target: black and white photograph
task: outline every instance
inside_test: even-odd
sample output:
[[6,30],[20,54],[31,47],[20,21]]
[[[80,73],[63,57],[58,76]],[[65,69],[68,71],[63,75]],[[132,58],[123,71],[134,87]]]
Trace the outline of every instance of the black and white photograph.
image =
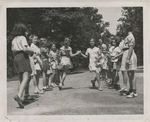
[[17,115],[81,115],[98,115],[121,114],[143,114],[143,7],[61,7],[58,8],[7,8],[7,78],[8,76],[7,84],[7,108],[8,114]]
[[[144,79],[144,69],[148,67],[144,67],[144,50],[145,48],[143,43],[145,42],[144,32],[144,9],[143,5],[137,5],[104,6],[91,4],[93,5],[69,6],[31,6],[18,6],[8,6],[5,8],[6,20],[5,24],[6,42],[6,91],[6,115],[9,116],[37,116],[42,119],[42,116],[52,117],[61,116],[68,116],[75,115],[74,117],[81,119],[77,116],[87,115],[90,116],[95,115],[99,117],[105,115],[106,118],[110,118],[107,116],[126,116],[126,118],[133,115],[139,117],[148,112],[144,109],[147,102],[144,96],[149,92],[144,89],[145,82],[149,82]],[[120,118],[116,121],[127,121]],[[5,117],[6,119],[11,121],[10,117]],[[144,121],[148,122],[150,119],[144,120]],[[18,119],[17,121],[22,121]],[[133,121],[128,119],[126,120]]]

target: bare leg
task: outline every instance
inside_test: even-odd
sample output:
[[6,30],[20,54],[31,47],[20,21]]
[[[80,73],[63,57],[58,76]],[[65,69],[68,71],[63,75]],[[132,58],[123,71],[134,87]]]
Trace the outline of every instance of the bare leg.
[[18,91],[19,93],[20,85],[22,83],[23,77],[23,73],[19,73],[19,82],[18,87]]
[[38,90],[40,90],[39,87],[39,82],[40,74],[40,70],[37,70],[36,81],[37,79],[37,86]]
[[30,76],[27,83],[27,84],[25,88],[25,96],[29,95],[29,85],[31,78]]
[[95,83],[97,81],[97,77],[95,77],[93,81]]
[[127,73],[128,73],[129,80],[130,90],[133,90],[133,80],[132,82],[133,78],[132,75],[133,75],[132,71],[128,71]]
[[101,83],[99,71],[96,71],[96,77],[98,84],[98,90],[101,91],[102,91],[102,89],[100,83]]
[[130,71],[128,71],[129,81],[130,85],[130,89],[133,90],[133,89],[136,90],[136,83],[134,70]]
[[47,82],[46,84],[47,80],[47,76],[46,73],[48,72],[44,71],[42,72],[43,76],[43,88],[46,88]]
[[122,71],[123,79],[123,88],[127,89],[127,71]]
[[67,74],[64,70],[62,73],[62,74],[59,85],[59,86],[60,91],[62,87],[62,83],[63,85]]
[[127,94],[128,95],[127,98],[133,98],[137,96],[136,87],[136,83],[134,70],[130,71],[128,71],[129,81],[130,84],[129,95]]
[[53,84],[55,81],[55,76],[56,72],[57,71],[53,70],[53,75],[52,73],[51,79],[50,86],[52,82]]
[[33,75],[33,80],[34,88],[34,92],[38,91],[37,80],[36,76],[37,78],[37,74],[35,75]]
[[60,73],[58,69],[55,71],[57,71],[56,74],[56,80],[58,84],[60,81],[59,77]]
[[23,94],[24,91],[29,79],[29,73],[28,72],[24,72],[23,75],[23,80],[20,86],[20,88],[18,94],[19,98],[22,98]]
[[66,78],[67,73],[64,71],[62,75],[62,80],[60,82],[63,84]]

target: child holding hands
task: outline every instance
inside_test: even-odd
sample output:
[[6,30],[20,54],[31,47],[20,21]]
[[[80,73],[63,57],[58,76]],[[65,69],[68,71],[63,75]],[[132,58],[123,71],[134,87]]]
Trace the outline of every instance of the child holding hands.
[[95,43],[94,39],[91,39],[90,41],[90,45],[91,47],[87,49],[85,55],[81,53],[82,56],[86,58],[90,57],[89,58],[89,62],[90,61],[89,65],[89,69],[90,71],[94,71],[96,75],[95,79],[91,81],[93,87],[95,88],[95,83],[97,79],[98,85],[98,90],[101,91],[102,91],[101,84],[100,83],[100,79],[101,65],[100,67],[101,64],[98,65],[96,62],[100,59],[101,55],[100,49],[97,47],[95,47]]

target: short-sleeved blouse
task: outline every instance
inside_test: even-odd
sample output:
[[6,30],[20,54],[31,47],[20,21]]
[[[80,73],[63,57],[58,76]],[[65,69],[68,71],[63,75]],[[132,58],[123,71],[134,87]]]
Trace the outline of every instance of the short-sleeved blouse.
[[31,43],[31,46],[29,46],[33,49],[34,53],[39,54],[40,54],[40,48],[35,45],[36,44]]
[[70,56],[70,52],[72,49],[72,48],[68,46],[66,49],[65,46],[62,46],[60,49],[62,53],[61,52],[61,56],[71,57]]
[[135,39],[132,33],[130,31],[128,35],[125,39],[124,42],[125,47],[130,47],[131,46],[135,47]]
[[11,50],[14,51],[22,51],[25,49],[23,48],[27,46],[28,47],[29,46],[25,37],[23,36],[18,36],[14,38],[12,42],[12,45]]
[[58,50],[55,51],[57,52],[55,52],[51,50],[50,49],[50,53],[49,54],[52,59],[57,60],[58,58],[58,54],[57,56]]
[[47,52],[46,48],[42,47],[41,47],[40,51],[41,55],[41,58],[42,60],[47,59],[49,58]]
[[93,62],[95,63],[97,57],[98,58],[99,57],[101,53],[99,48],[95,47],[93,48],[89,48],[85,51],[87,52],[84,54],[89,56],[89,59],[90,63]]
[[129,49],[130,46],[133,46],[134,49],[135,45],[135,39],[132,33],[130,32],[129,32],[127,37],[125,38],[124,43],[124,47],[122,48],[127,48],[127,50],[123,50],[123,53],[121,66],[120,70],[123,71],[136,70],[137,66],[137,57],[134,51],[133,49],[133,51],[129,61],[129,64],[126,63],[127,57],[128,57]]

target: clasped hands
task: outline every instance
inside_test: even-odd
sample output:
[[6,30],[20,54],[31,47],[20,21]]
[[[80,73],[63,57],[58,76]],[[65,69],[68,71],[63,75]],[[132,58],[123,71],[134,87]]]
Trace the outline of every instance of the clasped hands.
[[80,55],[82,53],[81,50],[79,50],[75,53],[78,55]]

